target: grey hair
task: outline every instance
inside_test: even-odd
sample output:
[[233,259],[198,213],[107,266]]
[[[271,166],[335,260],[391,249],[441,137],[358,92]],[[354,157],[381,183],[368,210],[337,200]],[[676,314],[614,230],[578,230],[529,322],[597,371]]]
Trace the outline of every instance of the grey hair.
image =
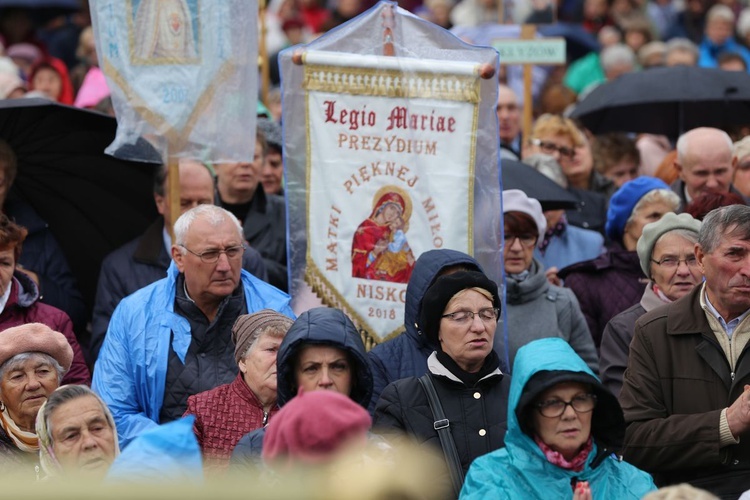
[[710,255],[719,245],[722,239],[727,236],[732,236],[737,237],[742,240],[750,241],[750,206],[736,204],[717,208],[708,213],[704,219],[700,230],[698,242],[703,252]]
[[[199,218],[207,221],[212,227],[216,227],[228,220],[232,221],[236,227],[240,240],[244,240],[242,227],[236,217],[230,212],[220,207],[214,205],[207,204],[200,205],[189,210],[179,217],[174,225],[175,240],[177,245],[185,245],[187,234],[194,221]],[[183,255],[187,252],[183,246],[180,250]]]
[[605,72],[613,67],[624,64],[628,64],[632,66],[636,64],[636,56],[631,48],[624,44],[616,44],[602,50],[600,56],[600,63]]
[[88,396],[93,396],[99,403],[108,423],[112,429],[115,429],[115,423],[111,414],[106,405],[100,397],[88,387],[83,385],[67,385],[60,387],[49,395],[40,415],[37,417],[43,419],[46,436],[49,443],[53,443],[52,434],[53,432],[49,420],[53,413],[61,406],[67,402]]
[[709,9],[706,15],[706,24],[716,20],[720,20],[728,22],[734,24],[736,19],[734,13],[730,7],[721,4],[717,4]]
[[[689,140],[696,132],[703,128],[697,128],[684,133],[679,137],[676,144],[677,156],[677,160],[683,167],[687,158],[689,147]],[[734,144],[730,136],[725,131],[718,129],[713,129],[726,141],[729,153],[732,154],[734,150]]]
[[[46,363],[50,365],[56,372],[59,386],[65,373],[65,371],[59,363],[51,356],[45,353],[39,352],[25,352],[16,355],[4,362],[0,367],[0,380],[2,380],[8,372],[18,368],[22,364],[31,359],[40,358]],[[1,391],[0,396],[2,396]]]
[[741,12],[738,20],[736,29],[739,35],[744,38],[750,33],[750,7],[745,7]]
[[699,57],[699,50],[696,44],[686,38],[674,38],[666,43],[666,48],[667,54],[674,52],[688,52],[692,54],[697,61]]
[[240,359],[246,358],[258,343],[258,340],[262,337],[266,335],[277,338],[284,338],[289,328],[278,325],[279,324],[274,325],[272,324],[255,330],[251,335],[248,347],[241,355]]
[[662,202],[671,206],[671,211],[677,211],[681,203],[679,196],[670,189],[654,189],[641,197],[634,207],[626,222],[626,226],[634,221],[636,214],[646,205],[657,202]]

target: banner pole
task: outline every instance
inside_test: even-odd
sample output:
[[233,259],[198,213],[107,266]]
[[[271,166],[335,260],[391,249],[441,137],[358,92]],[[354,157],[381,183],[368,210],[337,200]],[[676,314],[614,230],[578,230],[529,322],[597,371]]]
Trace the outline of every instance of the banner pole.
[[258,4],[259,8],[259,17],[260,21],[258,45],[258,52],[259,64],[261,72],[261,100],[266,107],[268,107],[268,96],[270,88],[270,69],[268,57],[266,39],[267,31],[265,14],[266,12],[266,0],[259,0]]
[[175,149],[171,144],[168,148],[168,188],[170,211],[172,223],[169,227],[169,233],[173,244],[176,244],[173,224],[179,216],[181,207],[180,198],[179,167],[179,159],[175,155]]
[[[527,63],[523,65],[524,91],[523,128],[523,141],[527,141],[531,139],[530,137],[533,119],[533,110],[532,75],[533,65]],[[523,40],[534,40],[536,33],[536,25],[522,25],[520,38]]]
[[395,50],[393,33],[394,21],[393,7],[389,4],[383,11],[382,15],[383,19],[384,34],[383,37],[383,54],[386,56],[395,56]]

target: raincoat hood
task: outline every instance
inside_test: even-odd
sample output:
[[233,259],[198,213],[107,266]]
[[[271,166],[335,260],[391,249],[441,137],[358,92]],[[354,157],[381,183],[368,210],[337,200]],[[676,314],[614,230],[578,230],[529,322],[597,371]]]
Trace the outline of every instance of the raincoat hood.
[[309,345],[323,345],[339,348],[348,354],[353,365],[353,386],[350,398],[367,409],[372,396],[373,386],[373,377],[366,359],[366,352],[359,332],[349,318],[339,309],[320,307],[302,313],[287,332],[279,348],[277,359],[277,403],[281,407],[297,394],[297,386],[294,376],[294,367],[297,355],[302,348]]
[[592,437],[598,448],[597,456],[588,458],[591,467],[595,467],[606,456],[621,448],[625,430],[625,423],[623,413],[616,398],[600,381],[566,341],[558,338],[547,338],[531,342],[519,349],[515,359],[511,383],[508,412],[508,429],[505,440],[507,448],[519,447],[539,455],[540,459],[545,460],[544,455],[532,438],[528,421],[528,405],[532,404],[540,393],[559,383],[567,381],[581,382],[592,385],[594,393],[597,397],[597,405],[593,411],[591,426]]
[[442,269],[452,266],[463,266],[469,269],[484,272],[478,262],[472,257],[462,252],[448,249],[426,251],[420,255],[415,264],[407,286],[405,300],[404,324],[407,334],[414,338],[418,343],[429,346],[431,350],[437,350],[437,346],[432,345],[421,332],[417,326],[421,312],[422,300],[427,290],[435,280]]

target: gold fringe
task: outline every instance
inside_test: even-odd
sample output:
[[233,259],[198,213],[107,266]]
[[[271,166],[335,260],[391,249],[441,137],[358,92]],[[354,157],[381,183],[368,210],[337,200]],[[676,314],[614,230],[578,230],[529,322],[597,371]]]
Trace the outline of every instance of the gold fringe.
[[475,75],[438,75],[428,72],[416,72],[405,74],[398,70],[388,70],[372,68],[353,68],[334,66],[311,65],[305,64],[304,71],[303,88],[308,91],[314,91],[343,94],[397,98],[419,98],[478,103],[480,96],[480,78]]

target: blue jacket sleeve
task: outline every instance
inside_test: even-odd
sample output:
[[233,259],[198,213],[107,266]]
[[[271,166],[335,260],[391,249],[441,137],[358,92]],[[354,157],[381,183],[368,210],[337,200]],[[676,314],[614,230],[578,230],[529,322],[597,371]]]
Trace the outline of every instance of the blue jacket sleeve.
[[[118,307],[114,313],[95,367],[92,385],[93,390],[99,395],[111,410],[117,429],[121,448],[125,447],[129,442],[144,431],[157,426],[157,423],[148,416],[144,407],[141,403],[144,387],[138,387],[135,377],[132,340],[128,326],[127,311],[122,307]],[[152,369],[155,367],[143,367],[143,369]]]

